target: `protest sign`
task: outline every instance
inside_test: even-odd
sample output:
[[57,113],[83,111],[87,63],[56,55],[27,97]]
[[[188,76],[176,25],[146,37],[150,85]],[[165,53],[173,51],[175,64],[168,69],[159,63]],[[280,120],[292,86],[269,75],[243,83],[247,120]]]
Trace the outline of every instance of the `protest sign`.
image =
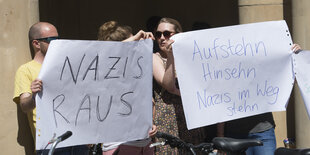
[[171,38],[176,41],[173,45],[173,51],[175,59],[176,70],[180,86],[182,100],[186,119],[187,127],[190,129],[208,125],[263,113],[277,111],[284,111],[293,86],[294,78],[291,59],[291,53],[292,40],[285,21],[274,21],[268,22],[241,25],[210,29],[189,32],[177,34]]
[[305,104],[306,110],[307,110],[308,118],[310,118],[310,73],[308,70],[310,67],[310,51],[302,51],[297,54],[294,54],[293,57],[293,62],[294,70],[296,75],[296,79],[298,84],[299,90],[300,88],[301,95]]
[[43,80],[43,91],[36,96],[37,119],[36,142],[36,149],[43,149],[48,142],[54,135],[58,136],[68,131],[72,131],[73,135],[68,139],[58,145],[60,147],[85,144],[93,144],[107,142],[120,142],[141,139],[148,137],[148,133],[152,125],[152,40],[148,39],[143,41],[125,42],[100,41],[60,40],[53,41],[50,45],[39,75],[39,79]]

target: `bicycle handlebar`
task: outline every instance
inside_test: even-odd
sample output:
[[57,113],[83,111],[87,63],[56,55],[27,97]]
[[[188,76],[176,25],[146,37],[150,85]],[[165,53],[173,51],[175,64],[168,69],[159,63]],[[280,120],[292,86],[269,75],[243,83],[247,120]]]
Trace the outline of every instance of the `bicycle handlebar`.
[[169,134],[160,132],[157,132],[155,136],[158,138],[163,138],[166,140],[166,144],[167,143],[172,147],[183,148],[190,147],[185,142],[178,138]]
[[187,143],[177,137],[174,136],[166,133],[158,132],[157,132],[155,136],[158,138],[164,138],[165,140],[165,141],[163,145],[169,144],[172,148],[176,147],[181,149],[185,149],[191,151],[194,155],[196,154],[194,150],[198,150],[205,153],[209,153],[213,151],[213,145],[209,143],[202,143],[196,146],[190,143]]
[[71,136],[72,136],[72,132],[70,131],[68,131],[66,132],[60,136],[58,137],[57,138],[53,143],[51,148],[48,154],[49,155],[53,155],[54,152],[57,144],[60,142],[65,140]]
[[58,140],[59,138],[60,142],[65,140],[71,136],[72,136],[72,132],[71,131],[67,131],[67,132],[63,134],[57,138]]

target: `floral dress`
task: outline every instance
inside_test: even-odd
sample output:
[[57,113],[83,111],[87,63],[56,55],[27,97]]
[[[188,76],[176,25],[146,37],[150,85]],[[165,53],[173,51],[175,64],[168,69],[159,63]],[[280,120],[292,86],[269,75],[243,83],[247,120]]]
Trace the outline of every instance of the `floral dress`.
[[[155,112],[154,123],[157,127],[159,132],[167,133],[177,137],[187,142],[194,144],[198,144],[204,142],[205,137],[205,133],[203,128],[201,128],[190,130],[187,129],[186,124],[185,117],[182,104],[181,97],[170,93],[163,88],[153,79],[153,96],[155,100]],[[160,155],[164,155],[187,154],[182,150],[178,150],[175,148],[171,148],[167,145],[164,146],[156,147],[155,154]],[[166,60],[161,57],[165,65]],[[161,141],[163,140],[158,140]]]

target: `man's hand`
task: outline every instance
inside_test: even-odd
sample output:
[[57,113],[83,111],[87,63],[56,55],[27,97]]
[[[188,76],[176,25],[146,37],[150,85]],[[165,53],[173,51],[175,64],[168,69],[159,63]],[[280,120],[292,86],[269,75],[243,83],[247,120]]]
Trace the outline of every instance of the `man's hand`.
[[35,79],[31,84],[31,90],[33,95],[37,94],[36,93],[41,91],[42,89],[42,81],[39,79]]

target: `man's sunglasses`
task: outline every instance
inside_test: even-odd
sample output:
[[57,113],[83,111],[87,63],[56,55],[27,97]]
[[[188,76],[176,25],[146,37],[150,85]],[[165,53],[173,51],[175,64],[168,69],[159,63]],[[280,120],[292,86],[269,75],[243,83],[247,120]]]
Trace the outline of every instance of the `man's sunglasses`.
[[53,40],[59,39],[59,37],[57,36],[53,36],[55,37],[49,37],[43,38],[33,39],[35,40],[42,41],[48,43],[49,43]]
[[155,32],[155,36],[158,40],[159,37],[160,39],[162,35],[167,39],[169,39],[172,35],[174,32],[166,31],[162,32],[158,31]]

